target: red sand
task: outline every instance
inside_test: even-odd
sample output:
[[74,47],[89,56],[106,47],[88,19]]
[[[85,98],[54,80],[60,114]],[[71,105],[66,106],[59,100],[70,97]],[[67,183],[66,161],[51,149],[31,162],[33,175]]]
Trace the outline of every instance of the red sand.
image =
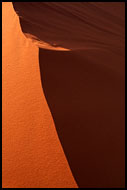
[[[124,90],[125,36],[125,3],[103,3],[99,2],[95,3],[47,3],[29,3],[13,3],[15,10],[19,16],[21,28],[25,35],[21,33],[17,17],[12,9],[11,3],[5,3],[3,7],[3,74],[3,180],[3,187],[77,187],[72,177],[58,140],[51,116],[44,98],[44,94],[51,112],[54,120],[56,129],[62,146],[74,177],[79,187],[103,187],[124,187],[124,166],[124,142],[124,103]],[[38,64],[40,64],[40,69],[42,85],[44,93],[43,95],[41,89],[41,82],[39,76],[39,69]],[[35,45],[39,47],[39,61],[38,58],[38,49]]]

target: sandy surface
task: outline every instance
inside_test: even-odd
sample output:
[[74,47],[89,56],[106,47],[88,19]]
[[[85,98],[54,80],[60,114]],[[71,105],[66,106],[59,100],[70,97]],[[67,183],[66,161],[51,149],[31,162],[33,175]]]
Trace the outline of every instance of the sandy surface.
[[3,128],[2,133],[3,137],[2,142],[2,188],[31,188],[72,187],[77,187],[70,170],[62,149],[59,141],[57,135],[51,115],[44,97],[41,85],[38,57],[38,48],[31,43],[31,41],[26,38],[21,31],[18,18],[12,7],[12,3],[2,3],[2,13],[3,19],[2,34],[2,45],[3,51],[2,55],[3,61],[2,73],[3,83],[3,104],[2,108],[3,116]]
[[[5,3],[3,7],[3,23],[8,23],[3,25],[3,133],[3,183],[5,187],[76,187],[73,177],[74,177],[79,187],[109,188],[110,187],[124,187],[124,167],[124,135],[124,96],[125,88],[124,90],[125,36],[125,7],[124,3],[80,3],[60,3],[50,2],[37,3],[18,3],[14,2],[13,6],[20,19],[15,14],[11,3]],[[71,174],[69,167],[70,166],[73,176]],[[63,148],[65,155],[63,153],[62,148]],[[5,9],[9,11],[4,12]],[[55,126],[57,131],[56,135]]]

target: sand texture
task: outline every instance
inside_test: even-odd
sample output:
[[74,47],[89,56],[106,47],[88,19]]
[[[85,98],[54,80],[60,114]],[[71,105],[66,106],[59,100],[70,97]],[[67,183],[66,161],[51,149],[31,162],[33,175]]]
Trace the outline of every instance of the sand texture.
[[3,3],[3,64],[3,187],[7,188],[16,187],[31,187],[35,188],[40,187],[56,187],[110,188],[123,188],[125,185],[125,156],[124,152],[125,136],[125,113],[124,109],[125,99],[125,27],[125,3],[83,2],[24,2],[15,2],[13,3]]

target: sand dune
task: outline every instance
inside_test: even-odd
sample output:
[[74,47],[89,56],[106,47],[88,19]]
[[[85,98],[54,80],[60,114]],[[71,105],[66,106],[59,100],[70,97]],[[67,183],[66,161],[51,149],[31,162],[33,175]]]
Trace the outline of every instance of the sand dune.
[[[77,2],[69,3],[63,2],[59,3],[53,2],[34,3],[36,2],[26,3],[17,3],[13,3],[13,4],[16,11],[20,17],[20,21],[23,32],[27,34],[27,35],[31,34],[38,39],[38,46],[41,42],[43,45],[39,47],[45,47],[47,50],[47,44],[49,44],[51,49],[59,46],[63,48],[73,50],[76,49],[101,48],[103,47],[109,49],[109,48],[113,50],[114,48],[119,50],[123,47],[124,43],[124,3],[99,3],[93,2],[89,3]],[[47,43],[45,46],[43,43]]]
[[2,3],[2,50],[3,48],[2,55],[2,78],[3,92],[2,118],[3,122],[2,127],[2,188],[46,188],[73,187],[77,187],[59,141],[57,135],[51,115],[44,97],[41,85],[38,56],[38,48],[29,40],[24,36],[21,30],[18,17],[15,12],[11,3]]
[[[60,183],[56,182],[58,178],[52,178],[53,174],[51,170],[56,166],[55,161],[55,154],[53,158],[52,167],[48,167],[50,176],[49,174],[43,181],[41,176],[37,182],[32,183],[33,175],[31,175],[30,180],[23,179],[27,185],[31,183],[31,186],[47,187],[51,186],[56,187],[77,187],[70,173],[69,166],[70,166],[73,176],[79,187],[107,188],[124,187],[125,183],[124,156],[124,148],[125,141],[124,136],[124,92],[125,94],[124,84],[125,42],[125,3],[111,3],[93,2],[89,3],[85,2],[69,3],[44,2],[18,3],[14,2],[13,6],[20,19],[20,25],[23,33],[17,31],[19,39],[15,38],[13,41],[21,41],[21,46],[20,53],[16,50],[17,55],[22,61],[24,65],[24,70],[27,71],[25,75],[29,81],[26,85],[28,89],[33,89],[29,95],[31,104],[32,105],[35,99],[39,97],[38,101],[39,106],[27,110],[28,116],[25,121],[30,120],[29,113],[33,114],[33,109],[37,110],[35,118],[35,124],[40,126],[44,119],[40,114],[47,113],[46,128],[44,129],[49,138],[54,138],[51,140],[45,139],[49,146],[45,146],[40,135],[40,141],[30,145],[33,159],[34,149],[37,151],[38,158],[34,169],[38,168],[43,160],[42,168],[44,167],[45,159],[40,161],[40,154],[43,153],[43,148],[39,150],[35,148],[41,144],[45,151],[49,152],[53,142],[57,142],[54,146],[56,152],[60,150],[59,163],[63,163],[65,175],[59,177]],[[41,81],[44,94],[41,93],[40,86],[39,70],[38,66],[40,66]],[[40,128],[34,129],[34,134],[43,134]],[[69,165],[68,166],[60,147],[60,141]],[[4,166],[4,179],[6,178],[8,170]],[[59,138],[59,143],[53,127],[56,127]],[[61,174],[61,169],[54,170],[56,174]],[[26,41],[27,47],[23,45],[22,38]],[[43,104],[45,105],[38,112],[38,107]],[[27,176],[29,177],[30,168],[27,168]],[[46,105],[48,105],[52,115],[52,118]],[[13,75],[13,80],[17,80],[17,76]],[[27,130],[31,131],[31,122]],[[5,128],[5,140],[8,136]],[[29,157],[25,161],[25,165],[29,161]],[[38,176],[42,175],[42,169],[38,174]],[[12,149],[17,150],[18,144]],[[23,186],[18,181],[17,186]],[[7,188],[9,186],[9,175],[8,178]],[[19,72],[18,77],[24,75]],[[39,49],[39,61],[38,56],[37,49]],[[23,96],[20,100],[22,106]],[[52,154],[47,154],[49,159]],[[45,103],[44,95],[47,101],[47,104]],[[18,25],[14,23],[13,28]],[[4,157],[6,161],[7,152]],[[38,136],[34,136],[35,141]],[[10,30],[15,31],[12,27]],[[55,126],[51,123],[54,121]],[[29,66],[28,64],[27,59],[29,60]],[[27,94],[24,94],[25,99]],[[8,117],[8,122],[11,122]],[[18,130],[17,133],[16,139],[18,136]],[[49,178],[49,185],[47,182]]]
[[[81,187],[90,187],[95,188],[108,187],[124,187],[124,119],[124,67],[122,66],[124,62],[120,56],[115,57],[114,53],[100,50],[89,50],[81,52],[58,52],[48,51],[40,49],[39,54],[40,67],[42,79],[42,84],[47,101],[53,116],[58,134],[66,156],[70,165],[73,174],[80,188]],[[110,63],[116,63],[116,65],[107,65],[110,57]]]

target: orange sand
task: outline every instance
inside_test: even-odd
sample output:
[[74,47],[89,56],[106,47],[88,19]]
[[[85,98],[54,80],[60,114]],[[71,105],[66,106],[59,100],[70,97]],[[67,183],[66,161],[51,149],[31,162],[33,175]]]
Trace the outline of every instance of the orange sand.
[[53,188],[64,187],[77,187],[70,170],[62,149],[59,141],[57,135],[51,115],[44,97],[41,85],[40,74],[38,60],[38,48],[25,37],[21,31],[18,18],[12,6],[12,3],[2,3],[2,33],[3,63],[2,75],[3,79],[3,105],[2,109],[3,115],[3,129],[2,133],[3,138],[2,145],[2,184],[3,188],[48,188],[55,187]]
[[125,186],[125,157],[124,150],[125,146],[124,121],[124,108],[125,78],[124,74],[125,52],[125,3],[86,2],[68,3],[63,2],[59,3],[55,2],[24,2],[13,2],[13,8],[11,3],[3,3],[3,187],[77,187],[76,181],[79,187],[92,188],[120,188]]

